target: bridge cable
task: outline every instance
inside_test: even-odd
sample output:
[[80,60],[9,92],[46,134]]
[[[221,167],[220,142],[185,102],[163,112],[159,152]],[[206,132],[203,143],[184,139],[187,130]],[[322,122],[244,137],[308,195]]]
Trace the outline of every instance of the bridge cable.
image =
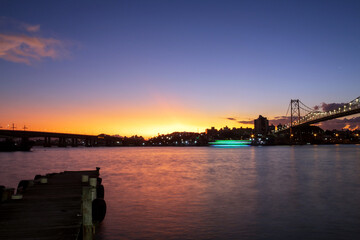
[[304,107],[308,109],[308,111],[312,111],[311,112],[315,111],[315,109],[309,107],[303,103],[304,102],[299,101]]
[[308,113],[313,112],[300,106],[299,108],[303,110]]
[[287,117],[288,115],[289,110],[291,105],[291,101],[289,105],[285,116]]

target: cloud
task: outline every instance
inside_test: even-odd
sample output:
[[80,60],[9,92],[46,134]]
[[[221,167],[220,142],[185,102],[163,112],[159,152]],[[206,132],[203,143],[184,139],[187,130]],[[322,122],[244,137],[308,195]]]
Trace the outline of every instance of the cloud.
[[227,120],[236,121],[236,119],[231,117],[226,118]]
[[323,101],[319,107],[318,105],[314,106],[315,111],[316,110],[319,110],[321,107],[321,110],[325,112],[334,110],[344,106],[345,105],[347,104],[345,103],[324,103]]
[[236,122],[239,122],[237,123],[246,124],[254,124],[254,120],[241,120]]
[[66,53],[66,51],[61,41],[51,38],[44,38],[21,35],[0,34],[0,58],[9,61],[19,63],[24,63],[30,65],[34,61],[39,61],[44,58],[58,59]]
[[[282,116],[278,116],[271,119],[269,119],[269,124],[274,124],[276,126],[281,123],[283,125],[289,122],[290,122],[290,117]],[[225,119],[236,121],[241,124],[254,124],[254,119],[244,120],[239,120],[230,117]]]
[[276,116],[278,117],[274,117],[274,118],[269,120],[269,123],[274,125],[276,126],[280,124],[284,125],[285,124],[290,122],[291,117],[289,116]]
[[233,117],[228,117],[225,119],[232,121],[236,121],[237,123],[244,124],[253,124],[254,122],[254,120],[239,120]]
[[65,48],[64,42],[57,39],[42,37],[40,35],[40,25],[35,25],[26,23],[7,17],[0,17],[0,27],[4,30],[0,34],[0,58],[10,62],[23,63],[30,65],[36,61],[40,61],[45,58],[58,59],[68,55],[68,52]]
[[345,129],[353,130],[358,129],[360,128],[360,117],[352,117],[354,118],[335,119],[319,123],[318,126],[325,130],[329,130],[338,129],[338,130]]
[[[268,119],[269,121],[270,126],[272,124],[276,126],[280,124],[284,125],[285,124],[289,122],[290,122],[290,117],[284,116],[277,116],[272,119]],[[254,120],[241,120],[237,121],[238,123],[243,124],[254,124]]]
[[0,16],[0,27],[3,29],[7,29],[13,31],[20,32],[18,31],[22,32],[24,31],[32,33],[41,31],[40,30],[40,25],[34,25],[23,22],[15,19],[3,16]]
[[40,25],[24,25],[25,29],[29,32],[38,32],[40,29]]

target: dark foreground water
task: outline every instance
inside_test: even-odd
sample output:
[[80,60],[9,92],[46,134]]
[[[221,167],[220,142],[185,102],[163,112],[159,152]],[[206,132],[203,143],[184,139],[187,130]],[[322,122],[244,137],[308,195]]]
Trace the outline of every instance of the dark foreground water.
[[100,168],[105,188],[105,198],[108,208],[107,215],[98,232],[96,239],[288,239],[360,239],[360,145],[333,145],[331,146],[312,146],[246,147],[230,149],[203,147],[194,147],[84,148],[51,149],[35,148],[33,152],[0,153],[0,185],[16,187],[20,179],[32,179],[35,175],[68,170],[80,170]]

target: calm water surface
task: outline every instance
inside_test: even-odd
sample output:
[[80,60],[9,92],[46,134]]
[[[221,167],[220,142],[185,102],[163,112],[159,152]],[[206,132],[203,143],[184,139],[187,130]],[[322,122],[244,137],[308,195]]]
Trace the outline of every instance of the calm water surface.
[[78,170],[93,169],[99,165],[105,188],[105,198],[108,208],[107,215],[98,232],[96,239],[250,239],[360,239],[360,145],[334,145],[332,146],[310,146],[246,147],[230,149],[203,147],[182,147],[77,148],[53,148],[49,149],[37,148],[30,152],[0,153],[0,184],[15,187],[21,179],[32,179],[35,175],[68,170]]

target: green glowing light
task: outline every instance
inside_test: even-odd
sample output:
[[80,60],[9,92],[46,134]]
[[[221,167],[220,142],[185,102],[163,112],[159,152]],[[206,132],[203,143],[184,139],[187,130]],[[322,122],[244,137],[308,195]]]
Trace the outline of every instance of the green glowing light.
[[249,145],[251,144],[251,140],[215,140],[215,142],[209,142],[210,145],[219,146],[242,146]]

